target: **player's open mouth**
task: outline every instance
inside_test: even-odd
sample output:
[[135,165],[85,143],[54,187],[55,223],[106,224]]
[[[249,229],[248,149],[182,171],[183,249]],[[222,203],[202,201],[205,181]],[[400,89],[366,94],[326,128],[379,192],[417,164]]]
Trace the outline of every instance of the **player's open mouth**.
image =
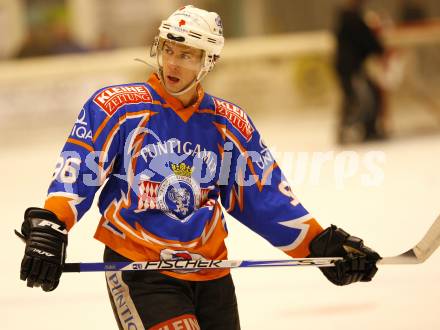
[[167,79],[170,83],[174,84],[179,82],[181,80],[178,78],[173,76],[167,75]]

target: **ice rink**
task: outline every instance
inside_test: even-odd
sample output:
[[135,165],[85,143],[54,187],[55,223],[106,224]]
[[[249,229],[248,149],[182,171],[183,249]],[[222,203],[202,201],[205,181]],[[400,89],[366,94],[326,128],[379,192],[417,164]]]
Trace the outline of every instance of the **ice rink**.
[[[273,117],[271,113],[253,118],[266,141],[279,155],[278,159],[299,198],[324,227],[333,223],[358,236],[384,256],[399,254],[413,246],[423,235],[440,212],[440,134],[434,132],[421,135],[405,134],[384,143],[347,146],[343,151],[333,143],[334,115],[321,110],[315,113],[284,113]],[[382,266],[372,283],[359,283],[345,287],[337,287],[328,282],[316,268],[293,268],[233,269],[239,306],[242,329],[302,329],[411,330],[416,329],[431,330],[440,329],[440,251],[423,264],[412,266]],[[13,229],[19,227],[25,207],[42,205],[56,159],[74,119],[73,115],[65,124],[49,128],[42,123],[50,118],[19,128],[12,125],[0,132],[1,160],[0,164],[2,216],[0,236],[3,260],[1,287],[1,330],[24,329],[117,329],[108,300],[103,273],[77,274],[65,274],[58,289],[47,294],[38,289],[28,289],[19,278],[19,266],[24,246],[13,234]],[[282,253],[232,219],[228,218],[229,237],[227,241],[230,259],[258,259],[287,258]],[[92,237],[99,218],[95,203],[91,210],[70,233],[67,261],[101,261],[103,246]],[[383,162],[376,162],[384,178],[372,186],[365,185],[365,175],[370,174],[365,159],[370,151],[383,156]],[[349,156],[355,159],[345,177],[338,176],[341,167]],[[319,166],[311,160],[319,152],[328,154],[328,161]]]

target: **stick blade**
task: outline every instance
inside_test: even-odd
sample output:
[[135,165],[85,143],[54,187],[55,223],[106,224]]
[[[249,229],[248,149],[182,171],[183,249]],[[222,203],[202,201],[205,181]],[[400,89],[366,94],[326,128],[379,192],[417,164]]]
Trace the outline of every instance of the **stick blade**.
[[431,226],[425,235],[419,243],[413,248],[404,253],[397,256],[391,257],[386,257],[379,261],[380,264],[417,264],[422,263],[431,256],[434,252],[440,245],[440,215]]
[[419,261],[419,262],[423,262],[432,255],[435,250],[437,249],[440,244],[440,215],[432,225],[421,241],[413,248],[414,253]]
[[396,256],[390,257],[385,257],[381,259],[378,263],[378,264],[385,265],[389,265],[410,264],[417,264],[421,262],[417,257],[415,254],[413,249],[411,249],[406,252]]

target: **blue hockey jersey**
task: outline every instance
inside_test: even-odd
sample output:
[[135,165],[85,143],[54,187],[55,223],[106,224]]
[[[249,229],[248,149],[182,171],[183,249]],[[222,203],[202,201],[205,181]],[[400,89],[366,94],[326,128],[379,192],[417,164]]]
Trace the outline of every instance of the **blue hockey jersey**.
[[[185,109],[179,100],[165,91],[157,76],[153,74],[147,82],[106,87],[98,91],[86,102],[77,119],[58,160],[44,207],[54,212],[71,229],[91,206],[95,194],[102,185],[98,205],[102,217],[94,237],[120,254],[135,261],[167,259],[227,259],[227,251],[224,241],[227,231],[221,204],[229,214],[292,257],[307,257],[309,242],[323,229],[299,202],[248,115],[239,106],[208,94],[199,85],[197,102]],[[201,270],[189,272],[164,272],[175,277],[190,280],[207,280],[224,276],[229,270]]]

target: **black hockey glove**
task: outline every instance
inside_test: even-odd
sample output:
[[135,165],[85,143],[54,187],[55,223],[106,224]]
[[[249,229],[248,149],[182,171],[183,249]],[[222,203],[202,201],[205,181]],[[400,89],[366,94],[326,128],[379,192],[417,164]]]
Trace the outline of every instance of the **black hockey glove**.
[[371,281],[377,271],[376,262],[381,259],[380,255],[364,245],[361,239],[350,235],[342,229],[332,225],[316,237],[310,242],[309,248],[311,252],[310,257],[343,257],[343,260],[337,261],[334,267],[321,267],[320,269],[330,282],[341,286],[360,281],[365,282]]
[[55,214],[48,210],[37,208],[28,208],[25,212],[24,217],[24,221],[21,228],[21,234],[15,230],[15,233],[26,242],[25,253],[21,264],[20,279],[27,282],[27,287],[37,287],[41,286],[44,291],[52,291],[58,286],[66,256],[67,236],[67,231],[64,223],[59,220]]

